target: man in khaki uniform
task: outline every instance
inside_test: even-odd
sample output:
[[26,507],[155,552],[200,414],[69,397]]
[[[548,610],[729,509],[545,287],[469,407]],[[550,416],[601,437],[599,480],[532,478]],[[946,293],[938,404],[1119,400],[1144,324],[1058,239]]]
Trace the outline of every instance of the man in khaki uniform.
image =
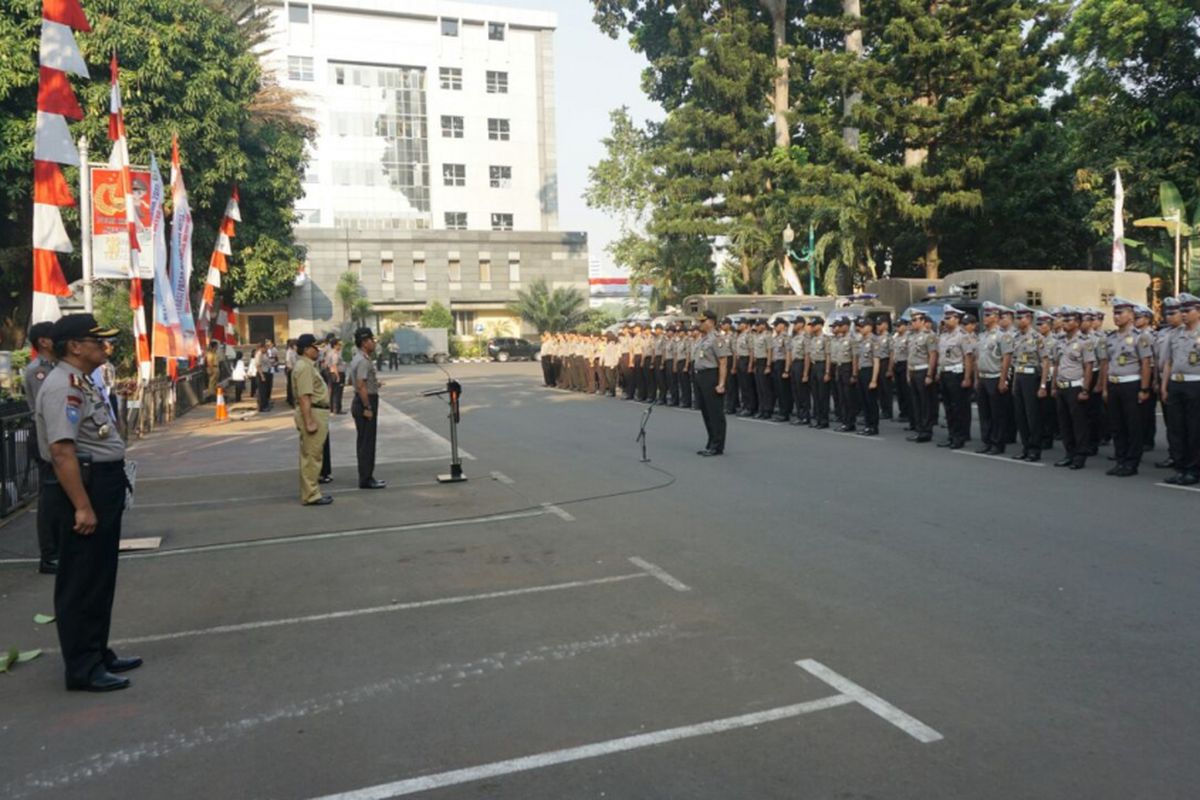
[[293,393],[297,403],[295,423],[300,435],[299,460],[300,498],[303,505],[327,505],[333,503],[333,497],[320,493],[318,481],[322,468],[323,450],[328,449],[328,429],[330,409],[328,387],[318,372],[315,362],[318,354],[315,337],[309,333],[299,336],[297,349],[300,355],[292,374]]

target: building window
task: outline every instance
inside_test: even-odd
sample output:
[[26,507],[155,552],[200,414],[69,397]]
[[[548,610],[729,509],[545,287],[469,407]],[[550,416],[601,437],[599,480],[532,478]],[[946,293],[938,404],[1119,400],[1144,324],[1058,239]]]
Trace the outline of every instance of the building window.
[[288,79],[296,81],[306,81],[310,82],[314,80],[313,61],[312,57],[296,56],[288,56]]
[[1040,290],[1026,290],[1026,305],[1035,308],[1039,308],[1043,306],[1042,291]]
[[454,321],[456,334],[462,336],[473,336],[475,332],[474,328],[476,315],[474,311],[452,311]]
[[419,284],[419,288],[423,288],[426,282],[426,263],[424,258],[414,258],[413,267],[413,277],[414,283]]
[[440,88],[444,90],[449,90],[458,91],[462,90],[462,72],[461,68],[457,68],[441,67],[439,71]]
[[496,22],[488,22],[488,39],[494,41],[503,41],[505,38],[505,24]]
[[319,226],[321,223],[321,213],[320,209],[297,209],[296,212],[299,218],[298,224],[302,226]]
[[492,71],[490,70],[486,72],[486,92],[498,94],[508,92],[508,73],[503,71]]
[[479,263],[479,282],[485,284],[490,284],[491,280],[491,266],[490,259],[481,259]]
[[345,68],[340,66],[334,66],[333,71],[334,81],[336,85],[345,85],[346,74]]
[[441,23],[441,32],[442,36],[453,37],[459,37],[459,21],[456,19],[452,19],[442,18]]
[[448,230],[466,230],[468,226],[467,223],[467,212],[444,212],[445,228]]
[[465,164],[443,164],[443,182],[445,186],[465,186]]
[[489,168],[489,179],[491,188],[497,188],[506,189],[511,188],[512,180],[512,170],[511,166],[492,165]]
[[488,139],[493,140],[508,141],[510,138],[510,123],[509,119],[492,118],[488,118]]
[[491,213],[491,227],[493,231],[512,231],[514,225],[513,214],[509,213]]
[[441,115],[441,125],[443,138],[458,138],[460,139],[464,137],[464,118],[460,116]]
[[348,260],[348,271],[353,273],[361,279],[362,277],[362,262],[361,257],[356,257],[352,255]]
[[457,258],[451,258],[448,262],[448,278],[451,283],[457,283],[461,281],[461,261]]
[[519,256],[509,255],[509,281],[513,284],[520,284],[520,263]]
[[309,17],[310,9],[309,5],[292,3],[289,6],[288,14],[290,23],[306,24],[310,22]]
[[381,281],[384,283],[394,283],[394,260],[392,252],[385,252],[381,254],[380,267]]

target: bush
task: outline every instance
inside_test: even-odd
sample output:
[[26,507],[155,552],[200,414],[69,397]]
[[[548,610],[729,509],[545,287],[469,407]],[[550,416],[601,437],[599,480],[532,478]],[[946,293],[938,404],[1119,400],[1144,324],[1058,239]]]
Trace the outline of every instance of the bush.
[[420,324],[422,328],[431,329],[446,329],[452,332],[454,328],[454,321],[451,312],[445,306],[434,300],[422,314],[420,318]]
[[452,337],[450,341],[450,356],[456,358],[478,358],[485,356],[485,344],[474,339]]

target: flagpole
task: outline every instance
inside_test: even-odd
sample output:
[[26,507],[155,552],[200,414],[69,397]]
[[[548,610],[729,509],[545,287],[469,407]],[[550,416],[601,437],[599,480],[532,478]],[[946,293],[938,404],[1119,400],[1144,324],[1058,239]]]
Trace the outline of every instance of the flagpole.
[[1181,287],[1181,240],[1182,218],[1182,211],[1177,209],[1172,218],[1175,222],[1175,239],[1174,266],[1175,276],[1174,283],[1176,296],[1180,295]]
[[92,218],[92,204],[88,138],[82,135],[78,142],[80,157],[80,206],[82,274],[84,309],[89,314],[94,312],[93,285]]

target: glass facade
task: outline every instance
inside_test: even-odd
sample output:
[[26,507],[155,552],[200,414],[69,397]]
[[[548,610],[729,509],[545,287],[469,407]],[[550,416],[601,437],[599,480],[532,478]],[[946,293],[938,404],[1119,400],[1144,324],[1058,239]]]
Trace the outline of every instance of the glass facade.
[[325,152],[331,154],[332,182],[334,189],[334,226],[355,228],[430,228],[430,174],[425,70],[417,67],[383,66],[339,62],[331,63],[330,120],[326,135]]

